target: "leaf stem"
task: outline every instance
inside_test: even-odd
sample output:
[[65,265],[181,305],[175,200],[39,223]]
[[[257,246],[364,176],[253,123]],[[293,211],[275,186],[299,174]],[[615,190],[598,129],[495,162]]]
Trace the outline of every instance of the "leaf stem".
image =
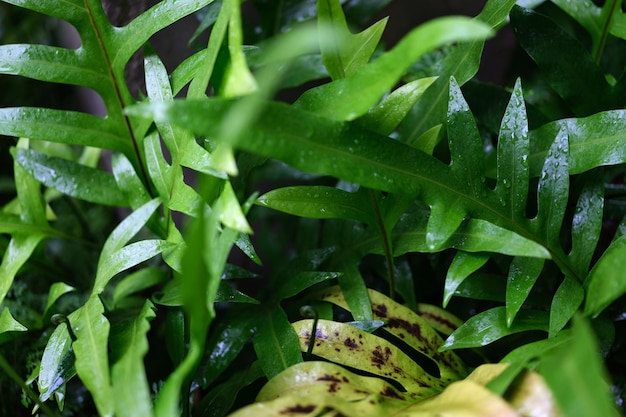
[[606,19],[604,20],[602,28],[598,42],[594,45],[593,56],[596,63],[600,64],[602,56],[610,30],[611,22],[616,10],[620,7],[621,0],[610,0],[610,5],[608,5],[608,13],[606,13]]
[[[152,186],[143,161],[142,155],[129,118],[123,111],[125,105],[118,80],[114,71],[110,57],[99,27],[94,16],[94,14],[88,0],[84,0],[85,7],[90,20],[90,23],[95,33],[103,55],[115,94],[116,100],[125,125],[130,137],[134,152],[141,175],[141,177],[148,190],[152,191]],[[110,116],[110,110],[107,106],[107,112]]]
[[390,239],[390,235],[386,228],[374,190],[368,188],[368,192],[376,219],[376,223],[380,233],[383,245],[387,267],[389,283],[389,297],[393,300],[395,300],[395,269],[393,257],[392,245]]

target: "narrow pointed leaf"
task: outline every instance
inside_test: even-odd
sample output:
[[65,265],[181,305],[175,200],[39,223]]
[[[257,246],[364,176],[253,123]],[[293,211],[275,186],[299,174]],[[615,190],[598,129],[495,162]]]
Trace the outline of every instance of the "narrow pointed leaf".
[[150,329],[149,322],[157,315],[151,302],[147,300],[138,316],[131,320],[117,324],[112,328],[110,341],[112,353],[112,358],[111,378],[115,400],[115,410],[117,416],[144,416],[148,417],[152,415],[152,402],[150,396],[150,391],[143,362],[143,358],[148,351],[148,345],[147,334]]
[[220,197],[216,202],[213,208],[219,215],[219,221],[224,225],[237,232],[250,234],[254,233],[247,220],[241,205],[237,198],[230,182],[226,182],[221,192]]
[[588,117],[562,119],[547,124],[530,132],[531,154],[529,158],[531,175],[536,176],[540,175],[543,163],[555,137],[562,131],[567,134],[569,141],[569,154],[568,161],[570,174],[575,174],[588,171],[598,166],[620,164],[626,161],[626,138],[625,129],[626,121],[625,116],[626,110],[612,110],[598,113]]
[[407,35],[390,51],[384,54],[368,65],[364,66],[349,78],[341,79],[307,91],[297,100],[296,105],[302,108],[336,120],[351,120],[364,114],[374,105],[395,85],[410,65],[422,55],[444,44],[456,41],[483,39],[490,35],[490,29],[482,23],[465,18],[457,17],[444,17],[422,24]]
[[465,279],[484,265],[489,259],[488,255],[480,253],[471,253],[460,251],[456,253],[456,254],[447,272],[444,291],[443,303],[444,309],[459,286]]
[[349,31],[341,4],[338,0],[318,0],[317,5],[318,22],[326,25],[332,29],[333,38],[338,40],[334,43],[321,42],[321,49],[323,62],[333,80],[349,77],[368,62],[379,42],[387,22],[386,18],[381,20],[359,33],[353,34]]
[[132,209],[137,209],[150,201],[151,198],[143,183],[130,162],[123,154],[112,154],[112,171],[119,189]]
[[59,298],[68,293],[76,290],[75,288],[63,282],[54,282],[50,287],[43,316],[46,317],[48,314],[51,308]]
[[558,288],[553,298],[550,309],[550,324],[549,333],[552,338],[555,335],[565,327],[580,307],[585,297],[585,292],[581,284],[574,277],[566,276],[562,283]]
[[515,349],[509,353],[502,359],[501,363],[514,363],[526,364],[539,359],[562,347],[570,342],[572,338],[571,329],[567,329],[560,332],[553,337],[526,344]]
[[96,279],[93,290],[94,294],[101,293],[106,285],[112,277],[121,272],[139,264],[163,252],[171,247],[167,241],[154,239],[144,240],[132,243],[117,251],[112,253],[106,259],[99,263]]
[[161,149],[160,138],[155,134],[145,138],[144,142],[146,154],[146,159],[150,176],[161,198],[169,209],[195,216],[203,203],[201,197],[188,185],[184,182],[182,168],[180,166],[171,166],[167,164]]
[[206,333],[215,315],[213,304],[213,296],[219,283],[219,277],[212,276],[204,259],[204,252],[214,253],[209,248],[209,241],[215,238],[213,233],[207,233],[206,223],[211,222],[214,230],[217,220],[210,216],[205,217],[205,211],[201,210],[198,217],[186,226],[186,239],[187,245],[182,255],[180,275],[186,277],[182,282],[180,276],[175,277],[181,282],[181,295],[184,310],[189,318],[188,330],[189,334],[189,347],[183,360],[167,378],[154,404],[154,415],[158,417],[168,417],[178,414],[182,386],[190,374],[194,372],[202,357],[206,340]]
[[23,325],[16,320],[11,313],[9,309],[5,307],[0,315],[0,343],[3,343],[9,340],[13,337],[15,333],[28,331],[28,328]]
[[375,222],[373,215],[367,208],[371,206],[366,195],[362,193],[351,193],[333,187],[323,186],[294,186],[275,189],[264,194],[257,199],[256,203],[277,210],[302,217],[319,218],[339,218],[359,220],[371,224]]
[[99,263],[104,261],[115,252],[124,247],[142,228],[161,203],[156,198],[146,203],[123,220],[111,233],[107,239],[102,250]]
[[203,382],[205,386],[212,384],[236,359],[241,351],[253,335],[255,329],[259,324],[259,319],[263,317],[257,314],[258,310],[250,308],[247,306],[240,309],[233,309],[229,311],[217,322],[208,339],[206,348],[209,366],[205,366],[203,374]]
[[507,279],[506,296],[506,307],[507,325],[510,326],[512,325],[516,316],[533,287],[543,269],[544,264],[544,260],[539,258],[515,257],[510,265]]
[[[151,102],[166,102],[174,100],[167,71],[163,63],[157,55],[151,54],[144,58],[144,64],[146,76],[146,91]],[[177,130],[169,124],[158,122],[156,125],[168,149],[172,153],[172,158],[175,162],[173,163],[175,166],[179,159],[179,147],[177,141],[180,133],[180,129]]]
[[[228,30],[228,50],[230,58],[225,71],[225,80],[222,93],[224,97],[232,98],[254,93],[258,88],[256,79],[252,74],[247,64],[245,56],[242,49],[243,39],[241,8],[238,1],[231,3]],[[226,0],[227,3],[231,0]]]
[[626,236],[622,236],[613,242],[600,258],[589,274],[584,283],[587,290],[584,312],[588,315],[595,317],[626,292]]
[[365,128],[376,132],[382,135],[389,135],[396,129],[422,95],[427,89],[436,79],[436,77],[426,77],[405,84],[393,91],[378,104],[358,120],[358,123]]
[[511,326],[507,326],[506,317],[506,311],[505,307],[497,307],[477,314],[469,319],[451,335],[450,335],[440,350],[467,348],[485,346],[506,336],[522,332],[534,330],[548,331],[547,325],[548,319],[547,313],[538,311],[520,311],[516,319]]
[[[619,415],[615,407],[615,403],[608,384],[608,379],[593,332],[588,323],[581,317],[575,317],[573,329],[573,339],[546,357],[540,365],[539,372],[544,376],[564,415],[575,417],[589,415],[588,413],[614,417]],[[579,366],[582,362],[586,366]]]
[[591,263],[595,251],[590,248],[595,248],[598,242],[602,228],[604,201],[603,183],[599,175],[593,175],[584,187],[578,200],[572,222],[572,247],[568,257],[569,261],[578,276],[585,276]]
[[39,376],[37,382],[37,386],[40,393],[40,400],[45,401],[53,395],[61,387],[69,380],[76,375],[76,370],[74,364],[74,354],[71,348],[71,340],[66,325],[59,325],[52,333],[45,347],[41,360]]
[[296,295],[310,287],[322,282],[333,279],[337,279],[340,273],[332,272],[299,272],[281,285],[276,291],[274,297],[278,300],[285,299]]
[[239,233],[239,234],[235,242],[235,245],[251,260],[258,265],[262,265],[262,261],[258,254],[257,254],[253,244],[250,238],[249,234],[243,233]]
[[111,384],[108,355],[108,348],[109,322],[103,314],[104,308],[98,296],[92,296],[87,303],[73,313],[70,317],[72,327],[77,339],[72,344],[76,357],[76,372],[91,394],[98,410],[100,416],[113,416],[115,407],[115,398]]
[[0,133],[9,136],[24,137],[61,143],[75,145],[89,146],[114,150],[130,154],[132,145],[129,140],[119,128],[117,124],[105,119],[98,118],[87,114],[50,109],[21,107],[22,108],[0,108]]
[[341,269],[341,273],[338,277],[338,281],[350,310],[355,320],[371,320],[374,318],[372,314],[372,309],[368,294],[368,290],[365,284],[362,276],[356,263],[351,262],[344,265]]
[[45,224],[35,224],[22,221],[19,216],[6,213],[0,213],[0,233],[12,235],[15,234],[35,234],[53,237],[67,237],[63,233],[52,228]]
[[254,349],[261,363],[263,370],[269,379],[293,365],[302,361],[297,334],[287,319],[285,312],[281,307],[277,306],[267,310],[263,313],[264,319],[254,338]]
[[119,190],[113,176],[101,170],[88,167],[69,160],[53,157],[32,150],[18,149],[15,154],[15,159],[27,171],[43,184],[69,196],[100,204],[122,206],[127,206],[126,199]]
[[[178,281],[171,281],[166,284],[162,290],[157,292],[153,295],[152,299],[156,304],[168,306],[184,306],[181,290],[182,284]],[[215,295],[214,302],[245,303],[259,304],[259,301],[237,290],[227,282],[221,281]]]
[[[44,239],[45,235],[40,233],[14,233],[5,250],[0,267],[0,304],[3,302],[11,287],[15,277],[21,268],[28,260],[40,242]],[[20,166],[15,160],[14,165],[14,176],[20,211],[20,219],[26,223],[31,223],[37,226],[47,227],[47,223],[44,203],[40,191],[40,184]],[[28,143],[24,140],[20,140],[17,145],[21,148],[25,148]]]
[[506,204],[506,209],[510,218],[516,220],[525,218],[530,175],[529,162],[530,144],[528,136],[528,123],[521,84],[519,78],[515,85],[514,90],[502,120],[498,141],[497,156],[497,191],[502,199]]
[[113,305],[117,304],[130,295],[164,282],[167,280],[167,276],[164,270],[154,267],[146,267],[148,268],[143,268],[127,276],[115,286],[112,299]]
[[451,161],[450,166],[452,171],[459,177],[465,180],[468,191],[475,196],[485,195],[484,171],[483,161],[484,157],[483,144],[473,116],[456,80],[452,76],[450,80],[447,123],[448,139]]
[[454,201],[450,200],[442,199],[436,203],[431,205],[431,214],[427,224],[426,237],[426,245],[430,251],[436,251],[443,247],[445,244],[460,227],[466,215],[463,205],[459,200]]
[[0,263],[0,303],[4,300],[13,283],[14,278],[22,267],[28,260],[40,242],[44,239],[44,235],[30,234],[15,234],[11,239],[8,246],[3,254],[2,263]]
[[559,235],[567,204],[569,195],[568,146],[568,137],[567,132],[561,131],[556,136],[544,164],[539,181],[537,194],[538,202],[538,215],[536,219],[535,228],[538,232],[545,237],[546,243],[553,245],[558,243]]

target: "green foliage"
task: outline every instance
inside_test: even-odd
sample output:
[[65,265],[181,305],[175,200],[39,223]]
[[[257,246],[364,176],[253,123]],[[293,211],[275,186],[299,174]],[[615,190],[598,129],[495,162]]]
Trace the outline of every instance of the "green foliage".
[[[389,49],[382,43],[387,18],[362,29],[378,10],[369,0],[342,5],[336,0],[249,3],[258,9],[258,19],[248,22],[238,0],[163,0],[122,27],[112,26],[99,0],[53,2],[3,0],[3,7],[66,21],[77,30],[82,44],[76,49],[5,38],[0,48],[0,73],[15,79],[91,88],[107,108],[105,118],[45,103],[9,104],[0,109],[0,133],[11,143],[12,171],[4,175],[15,191],[0,212],[0,345],[0,387],[10,383],[2,408],[50,415],[154,416],[335,415],[551,415],[618,415],[610,392],[621,394],[626,378],[611,367],[623,353],[624,238],[625,227],[623,165],[626,161],[623,60],[609,50],[623,50],[626,34],[619,0],[597,7],[584,0],[539,2],[532,11],[507,0],[489,0],[477,18],[446,16],[419,25]],[[485,41],[510,23],[525,62],[523,71],[511,73],[505,87],[487,86],[476,80]],[[192,14],[202,21],[192,40],[198,50],[170,72],[149,44],[154,34]],[[132,91],[124,73],[132,56],[143,49],[145,91]],[[299,97],[291,102],[278,99],[280,91],[298,87]],[[197,43],[206,29],[210,29],[206,46]],[[99,162],[110,154],[110,169]]]

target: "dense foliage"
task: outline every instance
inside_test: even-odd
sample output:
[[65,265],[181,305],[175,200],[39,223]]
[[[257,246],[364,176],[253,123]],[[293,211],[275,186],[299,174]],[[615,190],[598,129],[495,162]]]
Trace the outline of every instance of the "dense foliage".
[[[99,416],[323,416],[619,416],[623,389],[626,237],[623,170],[626,159],[625,60],[626,18],[620,2],[488,0],[477,17],[446,16],[421,24],[390,48],[381,41],[388,19],[367,25],[386,2],[324,0],[312,1],[163,0],[122,27],[111,25],[99,0],[3,0],[4,15],[72,24],[82,41],[76,50],[45,43],[30,25],[0,35],[0,79],[8,97],[0,111],[0,130],[12,159],[1,183],[8,196],[0,212],[0,382],[2,415]],[[485,84],[476,79],[485,42],[504,28],[513,30],[518,47],[506,85]],[[154,34],[192,14],[200,24],[190,44],[197,51],[170,72],[149,43]],[[44,85],[53,96],[71,85],[91,89],[101,97],[106,117],[81,112],[77,103],[30,95]],[[145,85],[128,82],[128,62],[142,50]]]

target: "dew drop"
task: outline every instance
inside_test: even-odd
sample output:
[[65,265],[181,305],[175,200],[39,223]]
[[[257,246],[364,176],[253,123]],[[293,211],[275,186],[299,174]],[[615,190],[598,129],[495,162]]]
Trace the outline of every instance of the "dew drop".
[[521,163],[524,167],[528,167],[529,163],[528,162],[528,157],[527,155],[523,155],[522,158]]

